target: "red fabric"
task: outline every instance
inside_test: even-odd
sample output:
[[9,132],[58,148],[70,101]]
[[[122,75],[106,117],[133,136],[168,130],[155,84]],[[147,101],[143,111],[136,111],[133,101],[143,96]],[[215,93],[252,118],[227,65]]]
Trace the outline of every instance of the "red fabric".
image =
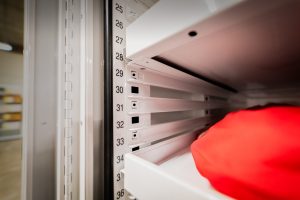
[[213,187],[225,194],[239,200],[300,200],[300,107],[286,106],[272,106],[259,109],[242,110],[228,114],[224,119],[214,125],[202,135],[191,145],[191,149],[198,171],[209,180]]

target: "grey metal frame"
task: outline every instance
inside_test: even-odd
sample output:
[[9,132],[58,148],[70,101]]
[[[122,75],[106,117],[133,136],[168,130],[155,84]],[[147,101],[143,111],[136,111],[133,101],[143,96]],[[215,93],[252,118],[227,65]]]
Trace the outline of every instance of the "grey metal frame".
[[58,17],[58,0],[49,1],[45,0],[25,0],[25,12],[24,57],[24,108],[23,112],[24,114],[23,133],[24,137],[23,142],[23,152],[22,183],[22,200],[40,199],[49,200],[55,199],[55,149],[57,114],[57,49],[58,33],[57,29]]
[[[24,104],[23,113],[24,117],[22,130],[23,134],[22,177],[22,200],[42,200],[64,199],[64,161],[61,156],[63,152],[61,136],[64,125],[64,111],[63,84],[64,72],[62,68],[64,36],[62,28],[65,19],[61,16],[65,0],[25,0],[24,43]],[[80,37],[80,45],[84,45],[83,54],[79,55],[84,59],[81,63],[85,71],[85,82],[81,83],[85,89],[85,113],[80,118],[80,124],[85,123],[85,141],[84,150],[80,149],[75,153],[85,153],[84,160],[77,160],[76,165],[76,186],[72,186],[81,190],[83,195],[74,195],[72,199],[101,199],[101,177],[102,171],[101,152],[101,138],[103,134],[103,69],[104,65],[103,58],[103,0],[79,0],[81,12],[85,21],[81,26],[80,31],[84,38]],[[84,165],[85,171],[80,171],[80,162]],[[78,140],[76,144],[80,148]]]

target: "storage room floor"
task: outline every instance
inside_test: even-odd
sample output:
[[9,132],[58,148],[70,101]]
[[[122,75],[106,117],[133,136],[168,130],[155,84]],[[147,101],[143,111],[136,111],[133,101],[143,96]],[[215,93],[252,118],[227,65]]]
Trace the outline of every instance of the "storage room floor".
[[20,200],[21,182],[21,149],[22,143],[21,145],[21,140],[12,140],[10,141],[1,141],[0,144],[0,199],[3,200]]

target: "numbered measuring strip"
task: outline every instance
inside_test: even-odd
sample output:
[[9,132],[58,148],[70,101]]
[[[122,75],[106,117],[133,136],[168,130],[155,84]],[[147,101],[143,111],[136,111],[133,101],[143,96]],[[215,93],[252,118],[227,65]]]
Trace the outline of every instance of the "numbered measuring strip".
[[114,185],[114,199],[119,200],[119,199],[123,200],[127,199],[128,194],[124,189],[124,179],[123,175],[121,171],[124,167],[124,154],[131,151],[126,142],[126,129],[125,98],[126,98],[125,91],[126,84],[125,72],[126,68],[124,51],[125,47],[125,30],[127,23],[125,15],[125,6],[126,1],[120,0],[114,0],[113,3],[113,44],[113,110],[113,116],[114,126],[113,133],[114,171],[114,179],[113,177]]

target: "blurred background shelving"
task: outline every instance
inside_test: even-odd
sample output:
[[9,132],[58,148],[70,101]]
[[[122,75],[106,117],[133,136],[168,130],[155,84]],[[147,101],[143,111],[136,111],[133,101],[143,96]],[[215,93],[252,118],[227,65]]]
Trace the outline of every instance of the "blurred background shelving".
[[0,86],[0,141],[3,141],[17,139],[21,138],[21,130],[22,110],[22,98],[20,92],[15,88],[19,87]]

